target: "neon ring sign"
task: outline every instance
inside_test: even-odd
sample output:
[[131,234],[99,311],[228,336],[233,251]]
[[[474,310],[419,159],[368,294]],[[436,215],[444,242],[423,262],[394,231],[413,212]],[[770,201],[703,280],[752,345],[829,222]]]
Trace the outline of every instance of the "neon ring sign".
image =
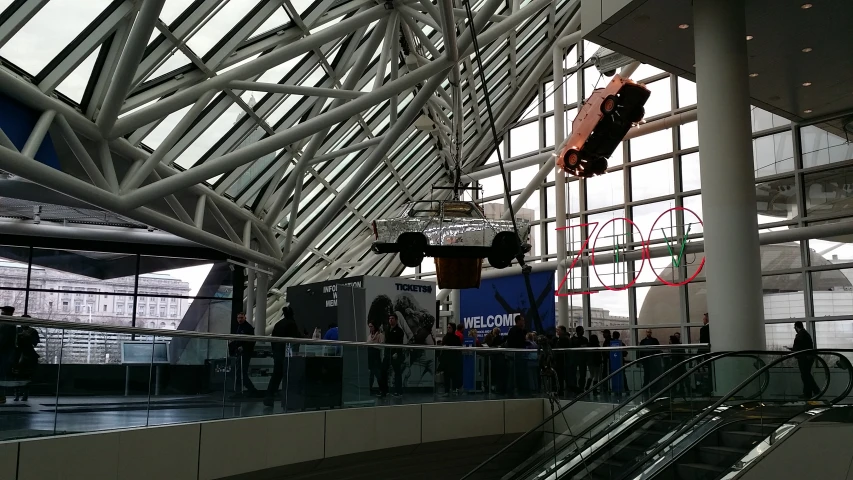
[[[673,271],[684,264],[686,246],[689,241],[690,230],[695,223],[703,227],[702,221],[696,213],[684,207],[674,207],[666,210],[659,215],[652,225],[651,229],[645,240],[638,226],[631,220],[623,217],[614,218],[607,221],[598,229],[598,222],[594,222],[570,226],[563,228],[590,227],[588,236],[575,256],[555,294],[559,296],[581,295],[597,293],[593,291],[585,291],[570,293],[560,293],[570,277],[573,270],[588,247],[591,237],[595,234],[592,247],[589,253],[590,261],[594,273],[599,282],[609,291],[621,291],[629,288],[637,282],[647,260],[652,271],[657,279],[666,285],[675,287],[685,285],[691,282],[701,273],[706,260],[704,254],[692,275],[681,281],[677,282],[668,280],[656,271],[651,261],[651,239],[662,218],[671,212],[681,211],[686,216],[691,215],[695,218],[696,222],[689,222],[685,220],[686,230],[680,238],[666,236],[665,227],[660,228],[670,255]],[[626,285],[609,286],[602,280],[596,265],[596,249],[601,235],[609,224],[620,221],[630,226],[632,236],[636,233],[640,240],[641,262],[631,280]],[[614,251],[615,257],[613,263],[619,263],[619,245],[616,243]]]

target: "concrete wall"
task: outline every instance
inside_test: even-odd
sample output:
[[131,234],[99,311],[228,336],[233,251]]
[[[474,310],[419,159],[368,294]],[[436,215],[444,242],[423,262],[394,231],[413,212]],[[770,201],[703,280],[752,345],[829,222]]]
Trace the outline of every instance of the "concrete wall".
[[810,422],[805,424],[776,446],[765,456],[743,474],[741,480],[762,480],[766,479],[783,480],[792,479],[853,480],[853,451],[850,447],[853,442],[853,425],[833,423]]
[[178,425],[43,438],[0,443],[0,480],[40,480],[44,479],[83,480],[128,480],[158,478],[177,480],[215,479],[316,461],[397,447],[480,437],[498,437],[523,433],[542,422],[545,410],[542,399],[525,399],[376,407],[274,415]]

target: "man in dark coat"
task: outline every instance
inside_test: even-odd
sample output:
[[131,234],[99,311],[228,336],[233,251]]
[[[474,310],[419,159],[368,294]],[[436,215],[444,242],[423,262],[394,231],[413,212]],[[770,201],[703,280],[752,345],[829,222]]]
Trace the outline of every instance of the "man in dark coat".
[[[814,360],[813,355],[804,354],[796,357],[803,384],[803,398],[808,399],[812,398],[821,392],[813,377],[811,371]],[[804,327],[802,321],[797,321],[794,325],[796,335],[791,350],[795,352],[814,349],[812,337]]]
[[[257,391],[249,376],[249,369],[255,343],[253,341],[235,340],[229,343],[229,353],[236,358],[240,372],[241,386],[240,392],[236,392],[241,395],[243,389],[247,390],[249,394],[255,394]],[[233,334],[244,335],[254,335],[255,331],[254,327],[248,323],[245,312],[240,312],[237,316],[237,326]]]

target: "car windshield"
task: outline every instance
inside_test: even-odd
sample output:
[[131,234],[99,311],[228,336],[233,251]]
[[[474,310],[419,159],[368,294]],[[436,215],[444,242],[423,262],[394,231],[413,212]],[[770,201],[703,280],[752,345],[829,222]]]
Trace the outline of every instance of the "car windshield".
[[479,210],[473,203],[465,202],[447,202],[444,206],[444,218],[483,218]]
[[411,207],[408,211],[408,216],[413,217],[435,217],[439,216],[439,202],[421,201],[410,204]]

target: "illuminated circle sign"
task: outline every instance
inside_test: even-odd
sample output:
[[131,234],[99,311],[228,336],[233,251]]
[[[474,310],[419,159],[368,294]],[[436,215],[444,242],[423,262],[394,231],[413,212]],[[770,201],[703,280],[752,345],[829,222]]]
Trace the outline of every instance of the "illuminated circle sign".
[[[649,240],[645,248],[645,257],[649,258],[650,267],[658,279],[665,284],[671,286],[680,286],[685,285],[695,279],[701,272],[707,258],[703,255],[699,265],[693,275],[683,281],[678,283],[670,282],[659,275],[652,264],[649,251],[652,233],[653,233],[658,222],[667,214],[672,211],[680,211],[684,212],[684,224],[687,225],[694,222],[687,222],[687,215],[688,213],[694,217],[698,223],[704,227],[703,223],[696,213],[691,210],[684,207],[673,207],[663,212],[655,221],[652,226],[649,236]],[[672,249],[670,239],[665,237],[667,244],[670,248],[670,254],[672,261],[672,265],[675,269],[680,266],[689,233],[689,228],[680,241],[681,245],[678,248],[678,240],[675,242],[676,249]],[[675,252],[677,248],[680,251],[676,257]]]
[[[642,270],[646,254],[645,251],[646,244],[639,228],[633,221],[623,217],[620,217],[609,220],[603,224],[596,235],[591,253],[591,263],[596,277],[605,288],[612,291],[621,291],[629,288],[636,283]],[[639,236],[643,260],[641,262],[640,267],[636,272],[634,276],[628,284],[618,287],[613,287],[609,286],[602,281],[596,266],[596,258],[595,254],[599,237],[605,229],[607,225],[615,221],[622,221],[630,225],[631,229],[636,231]],[[616,250],[618,256],[619,243],[614,241]],[[614,264],[615,266],[618,262],[618,260]]]
[[[686,245],[689,241],[690,227],[697,223],[704,228],[704,224],[697,214],[691,210],[684,207],[674,207],[666,210],[657,217],[648,235],[649,240],[645,240],[637,225],[632,221],[623,217],[614,218],[604,223],[600,229],[596,228],[598,223],[594,222],[564,227],[560,230],[584,227],[593,227],[588,230],[588,235],[567,270],[566,274],[555,293],[556,296],[584,295],[596,293],[596,291],[584,291],[572,293],[560,293],[569,280],[573,270],[589,245],[589,241],[595,233],[592,249],[589,255],[593,270],[600,283],[609,291],[621,291],[629,288],[637,282],[647,259],[654,274],[664,284],[670,286],[682,286],[691,282],[701,273],[706,260],[704,253],[696,271],[688,278],[678,283],[664,279],[656,270],[651,263],[651,239],[658,224],[662,218],[671,212],[682,211],[684,216],[684,225],[688,226],[681,238],[669,238],[664,231],[664,238],[669,249],[673,270],[682,266],[682,261],[685,256]],[[621,221],[629,225],[638,235],[641,254],[640,265],[630,282],[623,286],[610,286],[601,281],[601,277],[596,267],[596,246],[600,235],[610,223],[617,221]],[[687,222],[688,215],[695,218],[697,222]],[[618,255],[619,243],[615,241],[616,253]]]

